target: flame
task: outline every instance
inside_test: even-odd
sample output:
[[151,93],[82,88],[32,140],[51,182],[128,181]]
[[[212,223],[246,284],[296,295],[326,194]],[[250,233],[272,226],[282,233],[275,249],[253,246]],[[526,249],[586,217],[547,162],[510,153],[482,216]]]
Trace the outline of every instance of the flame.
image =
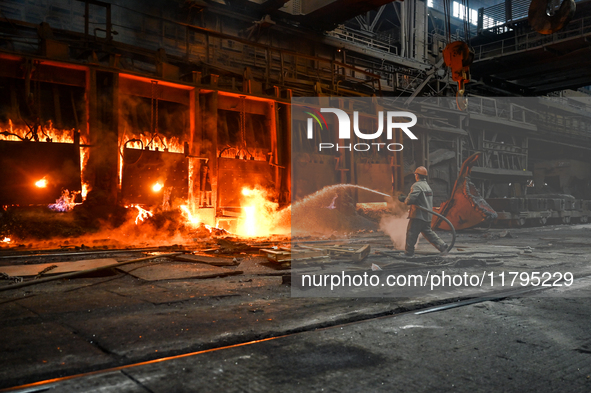
[[85,200],[89,190],[89,185],[85,183],[82,184],[82,188],[81,195],[83,200]]
[[134,204],[129,207],[135,207],[138,211],[138,215],[136,216],[135,223],[137,225],[139,221],[143,221],[148,218],[153,216],[152,212],[145,209],[136,204]]
[[[156,138],[153,138],[151,134],[147,133],[139,134],[140,135],[134,134],[124,140],[119,140],[122,142],[121,145],[127,148],[137,149],[141,149],[147,146],[153,150],[166,151],[180,153],[184,153],[184,144],[176,137],[172,137],[168,138],[159,134]],[[137,141],[132,141],[133,139],[137,140],[141,140],[141,142]]]
[[163,184],[159,182],[155,183],[152,187],[152,189],[154,192],[158,192],[162,190],[163,186]]
[[75,206],[81,203],[75,203],[76,194],[77,196],[80,192],[73,191],[70,193],[67,189],[62,191],[62,196],[58,199],[57,199],[55,204],[48,205],[49,208],[54,211],[65,212],[72,210]]
[[35,185],[39,188],[43,188],[47,187],[48,182],[46,178],[47,177],[45,177],[35,182]]
[[[54,128],[52,121],[48,121],[45,125],[38,125],[35,131],[40,142],[69,143],[74,143],[74,139],[75,129],[58,129]],[[34,135],[30,128],[24,126],[16,128],[12,120],[8,120],[8,125],[4,124],[0,125],[0,140],[9,141],[14,141],[35,140]],[[88,147],[80,146],[80,160],[81,172],[84,176],[84,170],[88,160]],[[89,185],[83,181],[82,198],[84,201],[89,190]],[[45,188],[47,185],[47,180],[43,186],[43,179],[35,183],[38,188]],[[85,137],[81,135],[80,144],[89,144]]]
[[[74,141],[74,129],[66,130],[67,129],[62,130],[54,128],[52,121],[48,121],[45,125],[38,125],[36,130],[36,132],[40,142],[73,143]],[[33,134],[28,127],[15,127],[12,121],[8,119],[8,126],[2,126],[0,129],[4,129],[0,133],[0,140],[14,141],[33,140]]]
[[4,243],[10,243],[11,241],[11,239],[7,237],[3,237],[5,238],[1,241]]
[[241,149],[237,147],[227,147],[217,152],[218,156],[224,158],[228,158],[248,160],[261,161],[268,161],[268,150],[263,149],[253,148],[248,151]]
[[193,226],[198,226],[201,221],[199,217],[193,214],[187,205],[181,205],[180,208],[183,215],[189,224]]
[[89,148],[85,147],[80,147],[80,161],[82,180],[81,178],[82,184],[81,196],[83,201],[86,200],[86,196],[90,190],[90,186],[85,178],[85,169],[87,165],[89,156]]
[[242,201],[242,205],[243,215],[238,223],[237,234],[250,237],[259,236],[266,236],[270,235],[273,228],[278,207],[277,203],[268,200],[266,191],[258,187],[252,188],[245,187],[240,191],[243,196]]
[[245,214],[243,227],[242,228],[245,233],[242,233],[247,236],[252,237],[257,235],[257,223],[258,225],[256,214],[255,206],[247,206],[243,208]]

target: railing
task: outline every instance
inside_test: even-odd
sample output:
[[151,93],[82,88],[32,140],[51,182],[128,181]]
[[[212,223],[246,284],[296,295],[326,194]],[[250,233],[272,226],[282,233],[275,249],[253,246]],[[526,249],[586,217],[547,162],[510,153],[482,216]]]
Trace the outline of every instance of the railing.
[[378,39],[345,27],[340,25],[339,27],[326,33],[327,36],[339,39],[366,48],[368,47],[374,49],[398,55],[397,47],[392,46],[394,42],[391,38],[387,40]]
[[575,112],[571,114],[563,113],[559,116],[553,111],[547,111],[539,115],[538,120],[538,125],[544,127],[545,130],[577,138],[584,138],[587,140],[591,139],[591,116],[589,115],[591,106],[591,98],[588,99],[588,103],[576,102],[565,97],[540,97],[541,102],[555,103],[564,107],[574,109],[579,111],[579,113]]
[[575,38],[591,35],[591,16],[572,21],[562,30],[556,33],[549,35],[543,35],[536,32],[532,32],[474,47],[475,53],[475,61],[501,56],[521,51],[542,47],[546,45],[556,43]]
[[479,14],[478,23],[479,29],[489,29],[506,23],[512,21],[527,18],[529,5],[532,0],[510,0],[488,7],[479,9]]
[[[507,0],[504,2],[488,7],[478,9],[478,28],[479,32],[483,30],[488,30],[498,34],[512,29],[509,25],[513,22],[527,19],[531,0]],[[575,0],[576,3],[582,0]]]
[[468,99],[468,107],[467,112],[477,114],[494,117],[518,123],[530,125],[534,125],[539,115],[535,111],[520,105],[502,99],[498,100],[494,98],[480,97],[476,97],[470,96]]

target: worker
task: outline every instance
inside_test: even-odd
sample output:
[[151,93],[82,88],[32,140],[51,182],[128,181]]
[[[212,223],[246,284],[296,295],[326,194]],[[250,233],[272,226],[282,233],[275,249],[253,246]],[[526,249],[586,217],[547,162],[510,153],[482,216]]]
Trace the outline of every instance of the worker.
[[410,206],[409,215],[409,222],[407,227],[405,251],[405,256],[413,256],[416,242],[420,233],[436,248],[441,252],[446,251],[448,246],[431,228],[431,214],[417,207],[418,206],[431,210],[433,209],[433,192],[426,180],[428,175],[427,169],[423,166],[419,166],[414,173],[416,182],[412,185],[408,196],[402,195],[398,197],[400,201]]

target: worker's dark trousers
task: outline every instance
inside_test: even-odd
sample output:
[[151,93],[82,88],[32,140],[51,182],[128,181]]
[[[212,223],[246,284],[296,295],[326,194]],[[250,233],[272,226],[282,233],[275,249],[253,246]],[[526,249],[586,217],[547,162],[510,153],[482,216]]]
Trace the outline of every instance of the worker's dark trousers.
[[410,219],[407,227],[405,251],[409,254],[414,254],[415,245],[417,241],[419,234],[422,233],[425,238],[436,248],[440,251],[443,251],[446,246],[445,242],[431,229],[431,222],[424,221],[419,219]]

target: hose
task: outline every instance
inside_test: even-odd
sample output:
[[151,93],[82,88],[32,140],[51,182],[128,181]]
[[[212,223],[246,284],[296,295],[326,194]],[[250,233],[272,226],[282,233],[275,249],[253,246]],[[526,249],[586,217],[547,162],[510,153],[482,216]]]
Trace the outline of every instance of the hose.
[[455,243],[456,238],[456,234],[455,229],[450,221],[444,216],[431,210],[418,205],[413,205],[422,210],[435,215],[447,222],[451,230],[452,234],[452,240],[447,249],[443,251],[440,253],[445,254],[449,252],[453,247]]
[[[455,229],[452,224],[447,218],[440,214],[426,208],[422,207],[418,205],[413,205],[420,209],[437,216],[446,221],[450,228],[452,233],[452,240],[447,249],[441,252],[442,254],[446,254],[452,249],[456,239],[456,234]],[[382,192],[368,188],[357,185],[347,185],[353,187],[371,192],[390,198],[392,198],[392,196]]]

